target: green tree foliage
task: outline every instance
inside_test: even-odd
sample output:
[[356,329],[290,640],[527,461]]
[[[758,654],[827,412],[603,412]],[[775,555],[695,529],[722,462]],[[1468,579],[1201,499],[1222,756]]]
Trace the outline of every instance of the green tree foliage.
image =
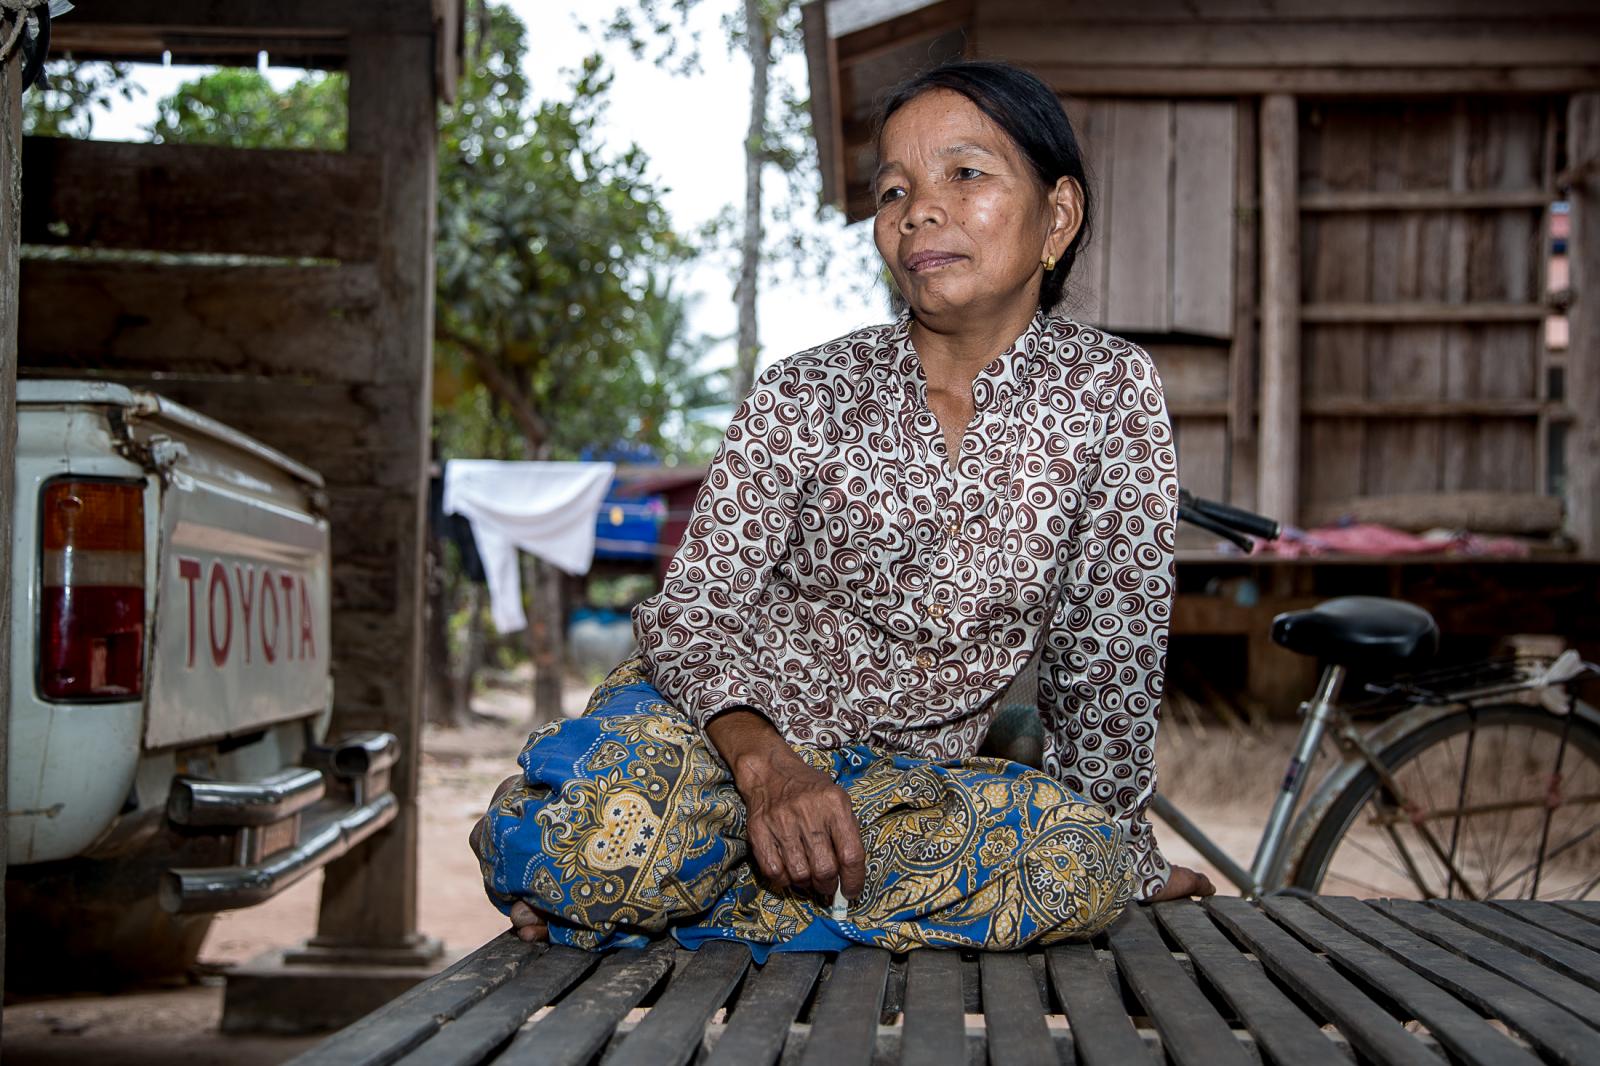
[[[672,458],[705,451],[680,412],[719,399],[715,380],[692,369],[706,346],[685,328],[683,299],[673,292],[669,277],[691,249],[674,231],[642,151],[603,147],[597,130],[611,80],[595,56],[574,72],[569,99],[536,106],[523,70],[527,31],[505,7],[489,3],[470,24],[469,63],[454,104],[440,114],[435,373],[439,440],[446,455],[563,458],[622,440],[652,444]],[[158,141],[260,148],[342,148],[348,123],[344,75],[309,74],[281,92],[255,70],[223,69],[192,81],[159,103],[159,116],[149,132]]]
[[109,110],[117,100],[131,101],[141,90],[130,81],[131,63],[75,62],[70,55],[45,64],[45,82],[23,95],[23,128],[25,134],[47,136],[87,138],[92,136],[96,112]]
[[[746,141],[746,194],[740,211],[728,211],[713,229],[713,237],[738,231],[734,297],[738,308],[737,351],[728,395],[737,403],[753,385],[760,353],[757,300],[765,267],[782,260],[799,273],[821,274],[829,260],[828,249],[805,224],[807,217],[825,218],[833,212],[821,205],[807,87],[783,76],[784,62],[804,53],[799,0],[628,0],[615,8],[600,28],[608,39],[624,42],[633,54],[684,76],[699,70],[701,39],[691,20],[696,11],[711,5],[719,10],[728,45],[750,60],[752,73]],[[785,180],[785,195],[764,199],[763,176],[774,168]]]
[[516,421],[532,455],[569,456],[587,445],[626,439],[662,444],[672,411],[692,406],[711,390],[707,380],[686,370],[699,348],[682,327],[681,304],[665,279],[690,250],[672,228],[644,154],[632,146],[616,152],[601,146],[598,131],[611,81],[597,57],[589,57],[575,74],[570,99],[533,108],[522,70],[526,45],[523,27],[509,12],[491,4],[487,37],[475,44],[478,58],[445,119],[440,161],[438,332],[441,356],[483,382],[502,409]]
[[254,69],[224,68],[184,84],[178,91],[158,102],[158,117],[148,131],[156,143],[208,144],[228,147],[341,150],[345,145],[347,126],[347,80],[342,73],[310,73],[280,93],[262,73]]

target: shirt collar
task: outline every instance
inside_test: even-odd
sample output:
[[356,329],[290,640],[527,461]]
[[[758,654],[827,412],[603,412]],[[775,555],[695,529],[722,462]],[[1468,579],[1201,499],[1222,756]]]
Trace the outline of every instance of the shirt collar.
[[[974,410],[979,413],[1004,410],[1014,396],[1024,390],[1031,377],[1035,354],[1039,352],[1042,340],[1049,334],[1049,320],[1042,311],[1036,313],[1022,333],[1006,350],[988,363],[979,373],[973,383]],[[910,337],[911,316],[908,310],[898,317],[891,334],[893,345],[893,364],[908,396],[913,403],[926,406],[927,380]]]

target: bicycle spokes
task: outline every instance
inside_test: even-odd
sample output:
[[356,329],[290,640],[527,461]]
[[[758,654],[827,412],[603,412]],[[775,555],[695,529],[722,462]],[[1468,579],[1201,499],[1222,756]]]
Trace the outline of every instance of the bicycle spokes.
[[1333,801],[1301,859],[1294,882],[1326,892],[1375,896],[1584,898],[1600,892],[1600,729],[1591,718],[1556,714],[1528,705],[1502,704],[1449,714],[1391,741],[1383,751],[1364,751],[1368,768]]

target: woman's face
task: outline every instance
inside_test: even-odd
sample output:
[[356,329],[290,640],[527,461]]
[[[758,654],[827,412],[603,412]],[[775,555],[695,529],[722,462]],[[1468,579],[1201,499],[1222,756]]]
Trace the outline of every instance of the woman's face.
[[933,328],[1032,314],[1038,302],[1044,255],[1061,256],[1081,222],[1081,200],[1077,184],[1067,177],[1047,191],[1009,136],[963,95],[939,88],[922,94],[900,108],[885,124],[880,142],[881,165],[873,188],[877,207],[874,235],[877,248],[918,319]]

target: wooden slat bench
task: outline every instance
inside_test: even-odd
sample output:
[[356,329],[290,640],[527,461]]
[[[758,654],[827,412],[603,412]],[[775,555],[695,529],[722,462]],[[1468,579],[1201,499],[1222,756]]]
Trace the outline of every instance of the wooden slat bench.
[[758,967],[742,945],[715,942],[689,953],[669,942],[603,955],[522,943],[508,933],[295,1060],[298,1066],[496,1064],[800,1064],[810,1066],[1021,1064],[1279,1064],[1346,1066],[1356,1059],[1381,1063],[1600,1064],[1600,903],[1362,901],[1328,896],[1311,900],[1275,897],[1260,904],[1228,898],[1131,908],[1101,939],[1024,953],[924,951],[901,955],[860,947],[835,955],[776,953]]

